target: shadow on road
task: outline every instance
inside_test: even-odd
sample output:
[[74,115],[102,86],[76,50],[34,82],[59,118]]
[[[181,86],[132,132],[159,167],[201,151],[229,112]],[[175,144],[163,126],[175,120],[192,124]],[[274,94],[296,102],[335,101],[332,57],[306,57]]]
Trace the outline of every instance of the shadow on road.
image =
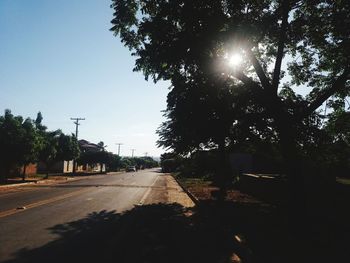
[[[239,262],[247,263],[256,262],[280,263],[284,262],[343,262],[336,259],[342,253],[333,254],[332,237],[324,244],[319,244],[320,236],[327,235],[327,231],[322,231],[316,235],[312,233],[312,238],[305,233],[292,239],[288,239],[288,232],[284,225],[281,215],[270,207],[259,204],[243,204],[228,202],[219,204],[214,201],[205,201],[192,210],[187,209],[178,204],[158,204],[139,206],[123,213],[118,213],[114,211],[101,211],[92,213],[79,220],[55,226],[48,230],[57,235],[57,239],[41,247],[33,249],[21,249],[15,254],[15,259],[7,262],[120,262],[137,263],[141,262],[160,263],[208,262],[212,263]],[[240,257],[243,261],[232,261],[234,253]],[[346,256],[348,250],[343,250],[343,256]],[[329,261],[329,255],[334,259]]]
[[177,204],[154,204],[156,205],[138,206],[122,214],[118,214],[114,211],[105,211],[95,212],[79,220],[55,226],[49,229],[59,237],[55,240],[37,249],[22,249],[17,252],[15,259],[7,262],[163,262],[224,262],[231,256],[234,246],[231,232],[214,225],[199,223],[194,217],[184,215],[185,209]]

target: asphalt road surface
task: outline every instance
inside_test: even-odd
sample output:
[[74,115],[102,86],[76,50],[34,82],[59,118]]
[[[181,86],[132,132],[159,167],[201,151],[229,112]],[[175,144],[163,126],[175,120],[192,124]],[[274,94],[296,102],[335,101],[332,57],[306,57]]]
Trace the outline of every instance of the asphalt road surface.
[[41,247],[50,242],[54,242],[58,237],[56,232],[51,229],[56,226],[79,220],[89,215],[103,211],[112,211],[117,214],[130,209],[137,205],[142,205],[145,200],[152,198],[152,188],[160,175],[157,169],[152,169],[135,172],[110,174],[106,175],[97,175],[84,179],[60,184],[28,186],[19,191],[0,194],[0,262],[8,261],[16,258],[21,251],[26,251],[35,249]]

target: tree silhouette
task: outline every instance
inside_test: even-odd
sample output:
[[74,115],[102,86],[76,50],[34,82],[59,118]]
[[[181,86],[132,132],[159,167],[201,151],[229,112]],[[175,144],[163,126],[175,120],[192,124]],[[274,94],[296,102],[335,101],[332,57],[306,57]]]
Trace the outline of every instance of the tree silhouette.
[[[154,1],[130,0],[120,1],[114,0],[112,6],[115,11],[111,29],[131,51],[136,58],[135,71],[142,71],[147,79],[151,77],[154,81],[171,80],[173,87],[171,91],[176,99],[181,99],[182,85],[189,89],[210,87],[218,89],[229,85],[251,90],[251,103],[262,108],[263,112],[274,132],[286,165],[291,192],[291,201],[299,207],[304,203],[305,188],[305,174],[303,170],[302,159],[305,139],[320,128],[318,108],[329,99],[344,101],[349,94],[350,65],[349,38],[350,18],[350,5],[348,1],[312,0],[303,1],[289,0],[274,1],[270,0],[226,1],[214,1],[210,0],[194,1],[175,0],[171,1],[162,0]],[[228,66],[232,55],[242,58],[242,63],[232,68]],[[301,96],[296,94],[296,89],[311,90],[307,96]],[[176,125],[176,119],[171,116],[171,121],[166,125]],[[257,133],[264,132],[257,126]],[[190,116],[191,111],[181,113]],[[178,134],[170,134],[176,140]],[[238,96],[237,101],[242,97]]]

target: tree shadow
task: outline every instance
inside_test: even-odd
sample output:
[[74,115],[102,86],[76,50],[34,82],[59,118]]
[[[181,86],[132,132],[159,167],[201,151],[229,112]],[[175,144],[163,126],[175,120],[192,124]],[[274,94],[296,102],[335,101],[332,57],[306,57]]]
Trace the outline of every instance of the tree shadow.
[[[321,235],[327,235],[327,231],[322,231],[316,235],[305,233],[301,236],[291,234],[286,226],[281,210],[257,203],[246,204],[231,202],[219,202],[211,200],[203,201],[196,207],[192,209],[185,208],[178,204],[156,204],[140,206],[136,206],[132,209],[123,213],[118,213],[114,211],[102,211],[89,214],[84,218],[63,224],[57,225],[48,230],[57,235],[57,239],[41,247],[33,249],[22,249],[16,252],[15,259],[7,261],[7,263],[24,262],[128,262],[150,262],[154,263],[179,262],[242,262],[246,263],[259,262],[279,263],[284,262],[338,262],[339,254],[332,254],[332,244],[328,242],[319,244],[318,240]],[[243,261],[232,261],[233,254],[237,255]]]
[[22,249],[16,252],[15,259],[6,262],[130,262],[227,262],[235,248],[231,232],[224,228],[209,224],[210,220],[202,224],[199,215],[195,217],[187,215],[188,210],[178,204],[154,204],[143,206],[137,206],[127,212],[119,213],[112,211],[101,211],[88,214],[85,218],[63,224],[57,225],[49,229],[53,234],[59,235],[57,239],[41,247],[33,249]]

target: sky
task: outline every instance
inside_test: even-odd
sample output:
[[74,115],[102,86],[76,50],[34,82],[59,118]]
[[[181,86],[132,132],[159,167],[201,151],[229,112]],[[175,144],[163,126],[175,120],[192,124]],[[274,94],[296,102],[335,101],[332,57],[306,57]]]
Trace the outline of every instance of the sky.
[[165,151],[156,147],[155,143],[158,138],[155,131],[164,119],[161,111],[165,109],[169,83],[165,82],[155,84],[150,80],[146,82],[142,73],[132,71],[135,60],[129,51],[110,30],[113,11],[110,7],[111,0],[30,0],[0,0],[0,114],[3,115],[5,109],[10,109],[13,114],[35,119],[37,112],[42,111],[43,123],[51,130],[60,129],[66,134],[75,133],[75,126],[70,117],[81,117],[86,119],[80,123],[78,137],[95,143],[102,141],[107,145],[107,150],[117,154],[118,148],[117,143],[122,143],[119,153],[123,156],[131,156],[131,149],[135,149],[134,156],[158,156]]

